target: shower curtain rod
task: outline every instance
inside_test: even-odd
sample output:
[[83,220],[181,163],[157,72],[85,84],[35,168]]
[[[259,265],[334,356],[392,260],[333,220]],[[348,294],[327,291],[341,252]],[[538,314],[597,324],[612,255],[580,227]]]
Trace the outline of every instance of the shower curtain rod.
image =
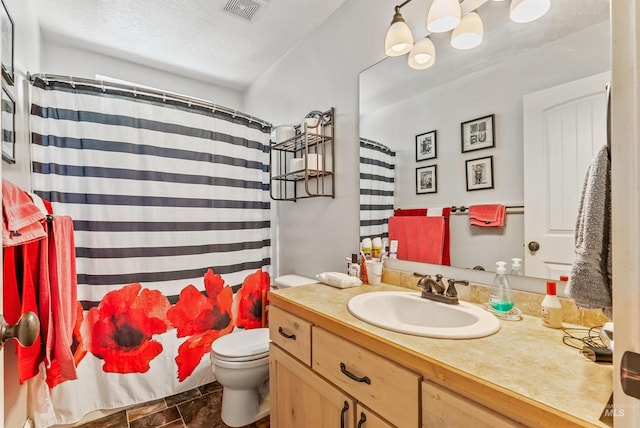
[[381,143],[362,137],[360,137],[360,141],[365,143],[366,144],[386,150],[393,152],[393,150],[387,146]]
[[171,100],[186,103],[190,106],[193,105],[220,112],[225,113],[234,117],[240,117],[246,119],[250,123],[254,122],[259,124],[263,127],[272,127],[272,124],[263,120],[239,111],[213,103],[213,102],[171,92],[156,90],[139,86],[107,81],[69,76],[41,73],[34,74],[28,73],[28,80],[32,83],[38,78],[44,81],[48,85],[49,81],[56,81],[69,84],[73,87],[77,84],[99,88],[104,91],[108,88],[121,90],[129,92],[133,94],[143,94],[152,96],[164,100],[162,101]]

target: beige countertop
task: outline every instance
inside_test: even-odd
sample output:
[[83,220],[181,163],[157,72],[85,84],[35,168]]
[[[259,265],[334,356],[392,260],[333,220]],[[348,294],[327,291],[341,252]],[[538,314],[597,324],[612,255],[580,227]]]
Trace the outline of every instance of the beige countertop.
[[271,291],[270,303],[292,312],[322,327],[326,328],[401,364],[419,372],[425,376],[453,389],[470,381],[478,384],[473,398],[490,406],[490,397],[505,397],[509,400],[498,407],[524,405],[522,412],[539,409],[570,420],[576,425],[608,426],[598,420],[612,392],[612,365],[593,363],[576,350],[562,343],[563,330],[550,329],[542,326],[539,318],[526,315],[519,321],[500,321],[501,327],[497,333],[483,338],[462,340],[425,338],[389,331],[360,321],[348,312],[347,303],[350,298],[361,293],[379,291],[408,291],[404,288],[386,284],[340,289],[321,284],[315,284],[300,287]]

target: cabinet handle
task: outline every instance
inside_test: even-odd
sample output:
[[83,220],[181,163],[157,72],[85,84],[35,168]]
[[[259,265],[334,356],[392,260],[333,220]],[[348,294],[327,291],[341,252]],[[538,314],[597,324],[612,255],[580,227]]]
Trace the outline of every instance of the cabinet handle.
[[366,416],[362,411],[361,413],[361,417],[359,421],[358,420],[357,428],[361,428],[364,424],[366,420]]
[[288,339],[296,340],[296,338],[295,334],[288,335],[290,334],[285,333],[282,327],[279,327],[279,331],[278,329],[279,334]]
[[346,366],[345,364],[341,362],[340,365],[341,372],[353,380],[358,381],[356,382],[361,382],[365,383],[369,385],[371,384],[371,382],[370,378],[366,376],[362,377],[358,377],[353,374],[347,370],[346,371]]
[[344,405],[341,412],[341,428],[345,428],[345,418],[344,420],[345,415],[349,408],[349,405],[347,401],[344,401]]

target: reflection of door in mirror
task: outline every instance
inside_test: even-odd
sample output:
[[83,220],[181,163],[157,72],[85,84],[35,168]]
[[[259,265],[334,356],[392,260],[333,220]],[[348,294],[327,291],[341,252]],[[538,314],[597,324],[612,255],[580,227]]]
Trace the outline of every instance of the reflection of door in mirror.
[[606,72],[533,93],[524,96],[524,168],[525,210],[525,242],[539,242],[539,249],[535,251],[525,250],[525,275],[530,276],[558,279],[560,275],[568,275],[574,260],[574,229],[585,172],[596,151],[606,143],[606,94],[604,90],[611,74]]
[[[524,134],[523,101],[526,95],[610,70],[609,1],[597,1],[579,4],[595,8],[588,13],[558,16],[551,20],[542,20],[535,35],[551,36],[538,45],[513,45],[512,28],[498,40],[488,41],[482,52],[443,52],[438,63],[430,69],[418,71],[410,69],[402,58],[388,58],[362,72],[360,76],[360,135],[386,145],[396,152],[396,178],[394,208],[427,208],[484,204],[524,205],[527,211],[523,170],[529,159],[524,156],[523,142]],[[498,259],[510,262],[512,258],[525,258],[526,248],[525,231],[523,210],[508,210],[505,228],[475,228],[470,226],[468,214],[451,215],[450,223],[451,266],[467,268],[479,266],[492,271]],[[461,149],[461,123],[495,114],[495,146],[466,151]],[[489,157],[493,160],[493,187],[468,191],[466,176],[466,161]],[[574,225],[586,161],[581,172],[577,167],[564,169],[564,175],[572,174],[577,185],[573,196],[574,206],[568,210],[555,210],[553,215],[562,216],[562,224]],[[416,161],[416,137],[432,130],[437,130],[437,158]],[[437,165],[437,192],[416,194],[416,169]],[[557,279],[557,273],[565,269],[549,269],[531,274],[524,263],[525,275]],[[553,3],[553,7],[573,8],[578,2]],[[584,19],[591,20],[581,26],[568,29],[567,25]],[[469,61],[483,66],[472,70],[468,68]],[[451,46],[440,46],[442,52]],[[601,86],[601,97],[606,93]],[[563,28],[551,28],[555,24]]]

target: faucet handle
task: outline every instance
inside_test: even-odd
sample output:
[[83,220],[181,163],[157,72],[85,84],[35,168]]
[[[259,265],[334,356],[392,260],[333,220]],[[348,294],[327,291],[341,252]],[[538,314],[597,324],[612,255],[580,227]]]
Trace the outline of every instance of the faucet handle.
[[[426,292],[431,292],[432,288],[432,286],[430,282],[431,281],[431,276],[427,274],[428,275],[421,275],[421,278],[418,280],[417,287],[423,289],[423,293]],[[419,274],[413,274],[417,276]]]
[[452,297],[457,297],[457,290],[455,286],[457,284],[459,284],[467,286],[469,285],[469,281],[465,280],[460,280],[448,279],[447,282],[448,282],[448,286],[444,294],[447,296]]

